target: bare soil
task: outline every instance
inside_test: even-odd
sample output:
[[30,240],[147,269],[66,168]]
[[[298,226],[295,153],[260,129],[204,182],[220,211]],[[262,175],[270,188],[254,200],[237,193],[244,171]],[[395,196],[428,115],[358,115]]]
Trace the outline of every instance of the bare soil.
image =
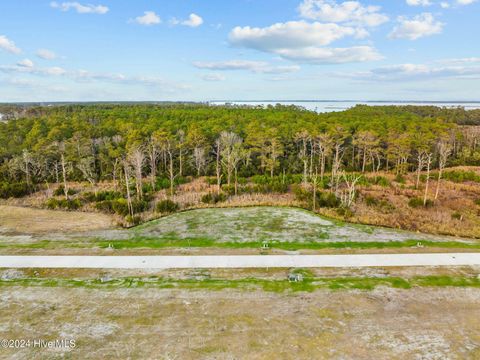
[[119,289],[111,290],[76,288],[31,288],[16,287],[0,289],[0,339],[75,339],[75,349],[2,349],[1,357],[15,359],[65,358],[100,359],[136,358],[155,359],[447,359],[479,359],[480,353],[480,288],[415,288],[407,290],[381,288],[371,291],[339,291],[321,290],[311,293],[269,293],[261,291],[222,290],[218,291],[195,290]]
[[32,234],[61,233],[78,232],[96,230],[109,229],[114,227],[114,222],[112,217],[104,214],[83,212],[75,212],[57,211],[4,205],[0,205],[0,233],[11,234]]

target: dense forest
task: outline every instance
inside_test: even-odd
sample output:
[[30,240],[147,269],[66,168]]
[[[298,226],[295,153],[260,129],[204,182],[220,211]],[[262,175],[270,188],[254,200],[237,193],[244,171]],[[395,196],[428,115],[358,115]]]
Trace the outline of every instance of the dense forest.
[[480,124],[480,111],[416,106],[389,106],[371,107],[362,105],[342,112],[320,114],[292,106],[247,107],[237,106],[213,106],[197,104],[132,105],[94,104],[88,105],[34,106],[0,106],[3,117],[0,123],[0,197],[21,196],[53,183],[61,185],[61,191],[68,200],[69,194],[68,183],[72,181],[87,181],[93,186],[102,181],[111,181],[129,202],[129,213],[133,214],[132,198],[141,201],[145,193],[167,187],[172,195],[175,190],[175,185],[187,177],[208,176],[217,184],[219,193],[223,186],[237,194],[239,179],[260,176],[284,183],[286,178],[294,175],[307,187],[328,189],[347,206],[353,201],[353,188],[363,173],[394,172],[397,176],[414,170],[418,175],[417,185],[423,172],[436,169],[439,177],[447,165],[480,165],[480,153],[477,148],[480,132],[474,124]]

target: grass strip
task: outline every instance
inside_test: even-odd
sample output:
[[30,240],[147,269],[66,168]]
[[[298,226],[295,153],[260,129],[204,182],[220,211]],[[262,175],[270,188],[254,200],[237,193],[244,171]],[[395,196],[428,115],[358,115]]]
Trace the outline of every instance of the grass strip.
[[204,278],[206,279],[174,279],[158,277],[128,277],[102,281],[101,279],[73,279],[51,278],[36,278],[4,279],[0,280],[0,287],[22,286],[27,287],[59,287],[104,289],[135,288],[179,289],[202,290],[217,290],[230,289],[253,290],[261,289],[265,291],[281,293],[286,291],[295,292],[311,292],[318,289],[345,290],[355,289],[364,290],[372,290],[379,286],[404,289],[409,289],[413,287],[480,287],[480,278],[476,277],[428,276],[418,276],[407,279],[395,277],[372,278],[360,277],[324,278],[306,277],[300,282],[291,282],[287,280],[270,280],[254,278],[235,279],[235,280]]

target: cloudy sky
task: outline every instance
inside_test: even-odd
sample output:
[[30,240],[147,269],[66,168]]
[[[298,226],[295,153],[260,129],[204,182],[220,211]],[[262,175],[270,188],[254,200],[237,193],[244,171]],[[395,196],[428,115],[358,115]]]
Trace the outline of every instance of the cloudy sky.
[[480,100],[480,0],[364,0],[360,1],[308,0],[90,0],[83,1],[2,0],[0,4],[0,102],[17,101],[168,100],[248,100],[275,99],[434,100]]

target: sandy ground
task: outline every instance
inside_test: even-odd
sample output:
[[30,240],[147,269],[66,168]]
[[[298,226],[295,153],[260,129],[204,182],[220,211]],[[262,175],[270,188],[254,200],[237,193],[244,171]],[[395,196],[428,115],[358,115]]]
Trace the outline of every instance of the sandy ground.
[[344,255],[249,255],[207,256],[0,256],[0,268],[80,268],[119,269],[186,269],[239,268],[310,268],[333,267],[338,268],[419,266],[480,266],[480,253],[464,253],[432,254],[426,253],[424,254],[366,254]]
[[0,349],[0,357],[12,359],[69,358],[96,359],[140,358],[151,359],[400,359],[478,359],[480,355],[480,289],[468,288],[415,288],[407,290],[381,288],[371,291],[339,291],[321,290],[311,293],[291,293],[281,294],[256,291],[251,292],[234,290],[206,291],[139,289],[31,288],[0,288],[0,339],[75,339],[75,348],[40,349],[36,348],[12,349]]
[[64,232],[76,232],[106,229],[112,228],[114,225],[112,217],[104,214],[94,213],[57,211],[28,208],[14,206],[0,205],[0,233],[29,234],[36,234]]

